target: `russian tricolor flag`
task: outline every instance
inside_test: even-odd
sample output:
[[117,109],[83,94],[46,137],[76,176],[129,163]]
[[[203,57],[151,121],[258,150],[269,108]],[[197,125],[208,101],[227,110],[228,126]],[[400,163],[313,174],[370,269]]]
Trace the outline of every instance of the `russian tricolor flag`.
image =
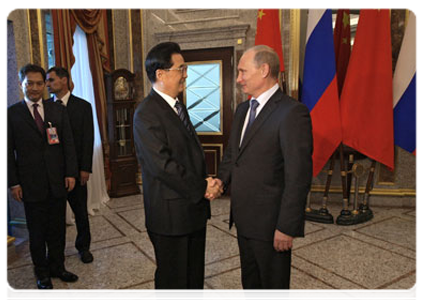
[[313,176],[316,176],[321,170],[342,141],[342,133],[340,116],[338,91],[332,22],[332,14],[331,10],[309,10],[304,65],[302,96],[302,102],[309,108],[312,121],[314,145],[313,160]]
[[396,145],[410,152],[415,154],[416,148],[416,17],[410,10],[408,22],[405,32],[401,48],[397,62],[393,79],[393,96],[394,118],[394,141]]

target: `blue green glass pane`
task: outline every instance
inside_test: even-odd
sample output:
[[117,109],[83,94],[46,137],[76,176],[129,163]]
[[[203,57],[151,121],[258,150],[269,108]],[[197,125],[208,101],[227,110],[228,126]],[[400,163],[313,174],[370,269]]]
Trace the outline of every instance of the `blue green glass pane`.
[[187,97],[186,102],[190,118],[197,132],[221,132],[220,115],[221,90],[220,75],[220,64],[216,63],[208,63],[204,64],[188,65],[188,77],[186,81],[186,93]]

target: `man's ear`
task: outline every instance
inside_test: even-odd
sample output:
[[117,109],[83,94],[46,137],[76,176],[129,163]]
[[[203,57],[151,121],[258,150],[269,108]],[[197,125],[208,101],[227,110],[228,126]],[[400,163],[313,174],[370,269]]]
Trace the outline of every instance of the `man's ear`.
[[163,75],[163,70],[159,69],[157,69],[156,72],[156,81],[159,80],[161,80]]
[[270,68],[269,64],[265,63],[261,65],[260,69],[262,77],[265,78],[269,76],[270,74]]

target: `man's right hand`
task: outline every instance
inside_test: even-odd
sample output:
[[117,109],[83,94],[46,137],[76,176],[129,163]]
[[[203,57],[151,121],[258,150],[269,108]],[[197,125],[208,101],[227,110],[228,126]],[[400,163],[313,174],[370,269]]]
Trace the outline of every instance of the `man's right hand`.
[[215,199],[220,197],[223,192],[223,184],[221,180],[217,178],[213,179],[212,177],[209,177],[206,179],[208,184],[207,187],[205,195],[205,199],[206,198],[211,201]]
[[22,201],[23,194],[22,189],[20,185],[10,188],[11,190],[12,195],[14,199],[20,202]]

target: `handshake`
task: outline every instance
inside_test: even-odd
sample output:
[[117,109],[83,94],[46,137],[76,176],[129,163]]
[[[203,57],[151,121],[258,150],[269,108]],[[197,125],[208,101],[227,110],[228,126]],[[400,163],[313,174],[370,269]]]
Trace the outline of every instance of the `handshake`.
[[223,184],[221,180],[217,178],[208,177],[206,180],[207,182],[207,188],[204,197],[211,201],[215,199],[220,197],[223,192]]

